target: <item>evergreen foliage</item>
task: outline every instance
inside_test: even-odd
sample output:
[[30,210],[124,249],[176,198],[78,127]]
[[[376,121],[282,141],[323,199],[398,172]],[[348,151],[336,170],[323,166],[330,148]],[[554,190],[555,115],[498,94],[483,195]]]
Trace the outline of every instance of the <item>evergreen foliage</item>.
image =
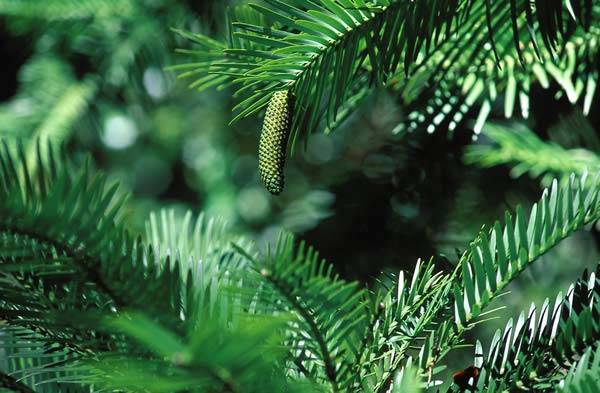
[[[177,226],[173,215],[165,211],[149,218],[146,241],[124,230],[120,210],[124,200],[102,175],[92,174],[87,166],[77,170],[49,145],[47,158],[38,152],[36,173],[29,171],[22,146],[14,156],[6,143],[1,157],[2,211],[1,287],[2,350],[12,354],[3,375],[3,386],[18,391],[60,391],[67,386],[74,391],[118,390],[163,392],[172,391],[405,391],[405,381],[419,375],[421,388],[434,387],[448,353],[466,344],[465,332],[486,319],[488,305],[516,275],[571,233],[597,221],[600,214],[599,185],[575,175],[564,186],[555,181],[526,216],[521,208],[478,236],[466,250],[453,271],[440,270],[433,262],[418,262],[412,274],[383,279],[381,287],[369,291],[340,278],[316,251],[286,235],[267,253],[258,253],[243,241],[233,240],[219,223],[199,218],[194,226],[189,215]],[[482,362],[479,385],[491,391],[521,388],[547,389],[568,386],[583,378],[596,363],[573,364],[580,356],[587,357],[600,336],[595,321],[596,274],[586,275],[551,306],[546,302],[537,318],[535,307],[494,337],[487,361]]]
[[560,84],[573,103],[584,94],[586,112],[591,106],[597,81],[598,7],[591,2],[576,0],[565,3],[518,1],[502,2],[480,1],[422,2],[343,0],[321,1],[295,1],[263,0],[232,14],[231,32],[227,40],[220,42],[200,34],[179,33],[198,44],[198,49],[186,52],[199,60],[174,67],[184,72],[180,76],[196,79],[190,86],[201,90],[213,86],[235,86],[237,96],[244,97],[234,109],[237,114],[233,121],[256,113],[266,106],[274,91],[289,90],[297,97],[291,140],[293,150],[300,133],[332,128],[376,86],[388,85],[399,91],[408,105],[414,103],[416,111],[409,114],[407,127],[412,130],[422,123],[431,132],[444,121],[452,130],[479,98],[484,98],[476,132],[480,130],[498,93],[505,91],[505,114],[511,116],[519,96],[523,112],[527,118],[529,87],[535,80],[548,88],[550,75]]
[[[317,130],[331,131],[378,86],[395,90],[410,110],[397,132],[422,128],[432,132],[444,125],[451,131],[477,103],[481,107],[473,130],[483,138],[466,155],[467,162],[485,166],[512,164],[515,175],[543,176],[546,187],[531,208],[512,208],[468,243],[451,266],[418,259],[412,272],[384,273],[371,288],[344,279],[312,247],[286,233],[264,250],[230,230],[223,221],[163,210],[150,214],[143,234],[129,230],[124,195],[88,162],[79,168],[59,147],[46,141],[69,130],[95,94],[108,88],[92,75],[79,81],[65,63],[51,55],[34,59],[22,70],[23,94],[34,96],[32,116],[16,120],[0,111],[0,119],[24,130],[26,145],[4,141],[0,153],[0,355],[0,389],[18,392],[365,392],[370,393],[440,391],[597,391],[599,380],[599,267],[539,307],[533,305],[495,334],[484,351],[484,337],[473,337],[474,329],[500,314],[491,304],[505,293],[508,285],[544,255],[576,232],[591,229],[600,218],[599,158],[586,150],[572,151],[543,140],[527,130],[484,125],[492,105],[502,92],[504,115],[513,118],[518,99],[523,118],[529,114],[529,91],[534,82],[549,88],[551,77],[572,103],[583,101],[583,113],[590,112],[597,82],[599,4],[589,1],[457,1],[265,0],[232,10],[229,36],[223,41],[198,33],[176,31],[199,46],[198,50],[180,50],[196,60],[173,67],[197,89],[232,87],[239,100],[234,121],[267,109],[259,150],[260,167],[267,190],[280,193],[289,136],[292,151],[301,138]],[[131,1],[61,0],[52,3],[0,0],[0,13],[35,20],[85,22],[113,12],[126,14],[139,5]],[[474,346],[473,378],[448,380],[449,353]],[[145,47],[150,44],[143,28],[125,46]],[[29,82],[51,77],[47,89],[27,93]],[[108,59],[105,72],[119,80]]]
[[587,171],[596,171],[600,166],[600,160],[597,154],[590,150],[583,148],[566,149],[556,142],[545,142],[530,130],[525,127],[516,125],[509,127],[496,124],[488,124],[484,129],[484,135],[491,140],[494,144],[482,144],[470,146],[465,155],[465,162],[484,167],[488,167],[505,164],[513,166],[512,171],[513,176],[518,177],[525,173],[529,173],[533,178],[542,177],[543,183],[548,184],[555,175],[567,175],[571,173],[582,174]]

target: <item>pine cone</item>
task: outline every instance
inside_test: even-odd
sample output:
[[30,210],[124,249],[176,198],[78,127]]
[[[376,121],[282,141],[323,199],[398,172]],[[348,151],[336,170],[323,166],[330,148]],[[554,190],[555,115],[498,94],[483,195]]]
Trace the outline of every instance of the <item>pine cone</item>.
[[279,91],[274,93],[267,107],[259,143],[259,170],[261,179],[267,190],[274,195],[278,195],[283,191],[284,183],[284,168],[286,156],[287,145],[292,124],[294,101],[294,97],[292,93],[287,91]]

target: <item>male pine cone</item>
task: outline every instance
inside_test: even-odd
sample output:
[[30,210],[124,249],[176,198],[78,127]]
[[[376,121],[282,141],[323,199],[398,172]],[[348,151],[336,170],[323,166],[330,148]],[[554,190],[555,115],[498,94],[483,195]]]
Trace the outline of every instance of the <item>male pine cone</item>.
[[292,124],[294,101],[294,97],[292,93],[288,91],[279,91],[274,93],[268,104],[260,137],[259,144],[259,171],[261,179],[267,190],[274,195],[278,195],[283,191],[284,183],[284,168],[286,156],[287,145]]

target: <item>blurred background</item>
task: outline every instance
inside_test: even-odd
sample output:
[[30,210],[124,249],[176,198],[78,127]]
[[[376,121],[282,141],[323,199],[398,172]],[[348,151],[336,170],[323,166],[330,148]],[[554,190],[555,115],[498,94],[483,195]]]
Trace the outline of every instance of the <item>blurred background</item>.
[[[218,37],[226,34],[225,7],[240,2],[187,0],[68,0],[22,1],[0,0],[0,137],[22,139],[29,157],[35,153],[36,138],[64,144],[70,157],[81,165],[89,155],[94,165],[122,184],[121,191],[133,194],[127,209],[132,231],[142,231],[149,212],[165,208],[224,217],[234,230],[253,238],[260,246],[270,243],[283,228],[308,241],[346,277],[374,286],[381,271],[410,270],[418,258],[435,258],[442,268],[453,262],[483,225],[489,225],[520,202],[527,206],[541,194],[540,180],[518,175],[506,165],[489,168],[467,164],[464,158],[467,148],[491,143],[484,133],[475,138],[471,127],[477,113],[467,113],[467,119],[454,132],[417,130],[410,132],[392,132],[406,117],[403,101],[392,91],[378,90],[332,134],[316,134],[286,163],[286,189],[280,197],[272,197],[260,184],[257,168],[257,148],[261,118],[250,118],[231,125],[232,91],[211,90],[198,94],[166,67],[185,61],[186,56],[175,51],[191,45],[173,32],[172,28],[201,32]],[[598,259],[596,230],[575,235],[545,256],[511,286],[512,294],[501,298],[510,315],[568,286],[584,267],[593,268]],[[600,142],[596,131],[600,123],[597,111],[584,118],[581,108],[569,103],[556,86],[538,90],[532,86],[531,116],[525,123],[540,139],[553,141],[565,148],[582,147],[597,155]],[[503,120],[502,108],[493,107],[490,120]],[[508,127],[519,127],[524,121],[510,121]]]

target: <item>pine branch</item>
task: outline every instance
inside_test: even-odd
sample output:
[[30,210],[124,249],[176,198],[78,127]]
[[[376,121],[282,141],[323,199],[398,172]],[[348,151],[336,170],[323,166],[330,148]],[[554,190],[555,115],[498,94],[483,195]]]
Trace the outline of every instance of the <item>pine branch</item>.
[[[283,352],[274,348],[279,339],[279,332],[286,320],[280,317],[250,318],[246,315],[239,320],[223,321],[218,315],[204,320],[199,324],[182,333],[166,328],[143,314],[135,313],[123,313],[104,322],[103,328],[126,336],[136,341],[140,347],[147,350],[136,355],[130,352],[104,353],[79,365],[78,369],[88,372],[81,377],[82,381],[109,390],[172,392],[190,389],[194,390],[236,393],[278,391],[302,392],[315,391],[300,383],[293,384],[285,380],[280,362]],[[221,303],[219,312],[227,311],[231,304]]]
[[[533,303],[527,312],[522,312],[517,320],[513,323],[513,319],[509,320],[503,332],[499,330],[494,334],[478,385],[481,390],[491,387],[498,389],[548,389],[552,386],[556,387],[571,363],[589,355],[590,348],[595,346],[600,338],[600,331],[594,322],[600,312],[596,299],[600,293],[599,281],[595,273],[585,274],[570,287],[566,294],[558,293],[554,302],[547,299],[540,308],[539,314],[536,313],[537,308]],[[600,265],[595,272],[600,271]]]
[[543,176],[543,183],[550,184],[550,177],[554,175],[567,175],[571,173],[582,175],[586,172],[596,173],[600,168],[600,158],[590,151],[583,149],[565,149],[554,143],[541,141],[532,131],[522,126],[507,127],[495,124],[488,124],[484,129],[484,135],[490,138],[493,144],[479,144],[468,147],[465,157],[465,161],[470,164],[475,164],[483,168],[506,164],[512,166],[511,174],[516,178],[527,172],[534,178]]
[[18,381],[14,378],[0,371],[0,385],[1,387],[9,389],[14,392],[21,393],[35,393],[35,391],[28,386]]
[[393,286],[387,290],[380,304],[382,315],[377,321],[377,327],[370,332],[374,345],[368,349],[367,353],[369,357],[361,362],[362,370],[356,370],[357,377],[362,385],[380,370],[384,370],[378,378],[373,381],[373,392],[387,392],[393,384],[399,370],[406,366],[410,349],[429,339],[428,331],[439,322],[440,313],[447,308],[453,275],[434,272],[434,265],[431,260],[427,263],[418,260],[410,280],[401,272]]
[[[60,381],[70,374],[67,364],[78,360],[84,356],[71,354],[66,349],[70,346],[58,344],[50,345],[44,340],[44,336],[27,329],[11,326],[4,323],[0,330],[0,349],[4,356],[2,360],[3,365],[1,373],[12,378],[17,382],[28,387],[33,386],[39,393],[63,391],[64,387]],[[85,393],[89,390],[73,388],[69,391]]]
[[250,292],[251,302],[259,304],[256,312],[267,315],[292,312],[296,317],[294,322],[289,324],[289,330],[286,338],[292,341],[286,345],[296,351],[302,351],[314,355],[314,359],[302,359],[306,363],[304,368],[311,372],[312,380],[326,380],[334,392],[345,391],[351,387],[354,377],[352,373],[358,354],[357,344],[362,337],[367,321],[364,291],[360,290],[355,283],[347,283],[332,272],[333,267],[319,258],[318,253],[301,243],[297,247],[291,236],[283,236],[278,242],[274,250],[263,257],[256,258],[241,250],[257,271],[259,283],[248,285],[255,290]]
[[44,244],[48,245],[60,255],[66,256],[70,262],[78,267],[77,273],[82,273],[87,275],[87,279],[95,284],[99,290],[108,296],[115,305],[120,308],[126,306],[127,302],[115,293],[99,274],[100,273],[91,266],[97,266],[101,264],[100,258],[84,254],[75,250],[69,245],[32,230],[26,230],[18,227],[0,226],[0,234],[11,237],[16,236],[24,237],[35,243]]
[[[522,118],[528,118],[530,111],[530,90],[537,85],[545,89],[558,88],[556,96],[566,95],[571,103],[582,103],[584,113],[589,113],[595,94],[598,80],[597,59],[599,51],[600,31],[592,24],[589,29],[579,26],[564,36],[564,43],[558,51],[536,45],[542,38],[528,27],[519,29],[518,46],[514,41],[514,30],[505,22],[513,17],[503,5],[498,5],[494,29],[501,67],[496,67],[496,61],[488,56],[483,48],[481,18],[479,25],[466,23],[447,43],[424,62],[407,83],[396,83],[393,88],[400,91],[408,113],[406,121],[398,125],[395,132],[405,132],[423,128],[430,132],[447,127],[451,132],[468,117],[468,113],[474,109],[479,111],[473,128],[476,135],[480,132],[491,112],[492,107],[502,104],[505,118],[515,117],[519,111]],[[592,5],[589,16],[593,20],[600,18],[600,8]],[[514,55],[514,47],[521,49],[517,60]]]
[[2,316],[10,325],[25,326],[43,336],[46,341],[87,356],[96,352],[106,350],[114,345],[108,337],[95,331],[94,322],[104,314],[113,314],[126,308],[147,311],[172,326],[182,329],[182,315],[186,315],[192,324],[196,311],[195,302],[197,289],[183,283],[177,263],[166,262],[160,265],[144,263],[153,259],[151,250],[147,251],[141,241],[133,240],[123,229],[117,216],[125,198],[116,196],[117,187],[107,188],[103,176],[89,177],[87,166],[77,172],[67,163],[59,163],[54,158],[54,149],[48,148],[49,155],[47,159],[38,156],[38,173],[34,178],[29,171],[23,148],[17,147],[19,158],[15,160],[5,143],[5,151],[0,156],[0,213],[2,220],[0,227],[0,272],[7,276],[6,284],[0,287]]
[[563,381],[559,385],[559,389],[556,391],[568,393],[591,393],[600,390],[600,381],[598,377],[600,374],[600,348],[593,352],[592,348],[588,348],[579,361],[572,366]]
[[145,224],[145,241],[149,244],[153,251],[158,263],[164,262],[168,258],[177,259],[182,267],[182,274],[191,271],[195,282],[202,288],[208,288],[213,278],[217,276],[222,276],[227,269],[242,269],[243,259],[230,244],[234,243],[245,250],[250,248],[247,240],[232,233],[230,226],[223,219],[213,218],[208,218],[203,213],[194,218],[192,212],[188,211],[182,216],[171,209],[165,209],[157,212],[152,212]]
[[461,283],[453,289],[455,296],[455,319],[459,329],[465,328],[468,324],[480,315],[484,307],[505,288],[507,284],[531,263],[574,232],[595,221],[600,217],[600,203],[598,199],[599,187],[597,178],[591,185],[587,184],[587,175],[580,178],[571,177],[567,185],[559,188],[557,180],[552,183],[551,191],[545,190],[539,202],[533,205],[529,220],[525,218],[523,210],[518,205],[515,216],[506,212],[504,229],[497,221],[492,230],[485,230],[473,241],[461,260]]
[[[237,107],[239,113],[234,120],[256,113],[266,105],[273,92],[283,90],[292,92],[298,99],[295,108],[296,117],[292,129],[292,150],[301,131],[311,132],[318,126],[320,113],[324,113],[325,125],[335,124],[340,106],[349,99],[349,92],[372,88],[371,84],[384,85],[396,74],[410,72],[413,67],[435,56],[445,58],[446,53],[431,49],[445,42],[465,41],[472,49],[487,42],[497,54],[497,34],[509,40],[502,40],[502,50],[514,57],[514,53],[523,58],[520,42],[535,44],[536,37],[540,37],[549,52],[554,52],[558,43],[565,40],[567,27],[580,23],[587,27],[592,17],[592,5],[581,1],[571,2],[570,9],[559,3],[537,3],[534,10],[526,0],[506,4],[486,2],[483,7],[480,2],[470,0],[436,3],[377,0],[368,4],[361,0],[333,0],[321,3],[313,2],[284,2],[277,0],[266,0],[251,7],[260,14],[233,23],[234,32],[228,44],[215,44],[202,36],[191,36],[205,46],[202,50],[189,52],[201,61],[178,67],[189,71],[184,75],[192,77],[201,76],[197,84],[236,85],[238,94],[250,93]],[[476,20],[482,26],[486,36],[473,39],[463,28]],[[571,11],[573,19],[562,16]],[[457,46],[449,44],[447,50]]]
[[[252,385],[256,392],[271,391],[287,384],[281,375],[267,379],[254,378],[260,374],[271,375],[279,366],[278,352],[271,348],[269,353],[259,349],[260,345],[273,342],[282,322],[264,324],[242,323],[240,314],[245,312],[235,295],[221,289],[227,286],[236,287],[239,283],[214,277],[196,283],[190,270],[182,275],[179,261],[166,257],[154,263],[153,250],[123,231],[118,214],[123,199],[115,199],[116,187],[107,189],[102,176],[89,176],[87,167],[77,171],[67,163],[58,163],[50,146],[47,161],[38,156],[39,168],[36,178],[31,176],[22,146],[17,148],[19,158],[14,158],[7,147],[0,157],[0,214],[3,223],[0,229],[0,273],[7,278],[0,287],[2,316],[10,327],[25,326],[37,333],[35,341],[56,354],[76,352],[82,355],[64,360],[74,375],[51,374],[64,367],[45,368],[41,367],[18,370],[29,375],[40,375],[42,382],[57,381],[66,383],[104,385],[119,389],[125,386],[135,390],[157,377],[168,387],[165,391],[177,391],[188,386],[214,386],[235,392]],[[200,224],[194,233],[201,236],[214,235],[214,239],[197,250],[209,257],[204,262],[235,269],[235,263],[227,265],[223,258],[236,261],[227,250],[217,247],[230,241]],[[153,320],[134,318],[134,322],[121,323],[117,332],[105,321],[116,318],[129,319],[124,309],[148,315]],[[187,346],[175,346],[173,337],[191,337]],[[209,302],[201,302],[204,292],[217,292]],[[328,336],[328,345],[337,345],[339,337]],[[180,371],[188,376],[178,382],[174,377]],[[338,292],[339,299],[354,304],[351,299]],[[159,365],[166,366],[163,371],[154,370]],[[180,236],[187,237],[190,233],[180,232]],[[144,373],[141,365],[149,366]],[[194,346],[201,344],[201,352]],[[159,253],[160,237],[156,248]]]
[[311,335],[317,342],[325,367],[325,372],[330,383],[334,393],[341,391],[339,390],[336,372],[336,367],[332,359],[332,355],[330,352],[324,335],[319,328],[319,325],[317,321],[306,308],[302,306],[299,302],[284,284],[280,283],[268,274],[264,274],[266,281],[272,284],[275,289],[288,301],[291,306],[309,326]]
[[[597,183],[589,184],[585,176],[580,179],[571,178],[569,183],[559,189],[556,180],[550,192],[544,191],[542,198],[533,208],[528,224],[521,209],[517,209],[516,220],[507,212],[504,231],[497,222],[491,231],[483,230],[460,260],[448,286],[454,293],[454,328],[448,321],[452,314],[444,315],[450,311],[444,307],[439,307],[441,323],[431,331],[420,350],[418,362],[419,368],[430,383],[433,369],[447,353],[462,343],[462,336],[474,319],[480,316],[489,302],[501,292],[502,288],[530,263],[571,233],[598,219],[599,210]],[[394,373],[401,367],[399,362],[380,386],[378,392],[387,391],[391,385]],[[516,230],[512,227],[515,220]],[[460,286],[451,282],[460,282]]]

